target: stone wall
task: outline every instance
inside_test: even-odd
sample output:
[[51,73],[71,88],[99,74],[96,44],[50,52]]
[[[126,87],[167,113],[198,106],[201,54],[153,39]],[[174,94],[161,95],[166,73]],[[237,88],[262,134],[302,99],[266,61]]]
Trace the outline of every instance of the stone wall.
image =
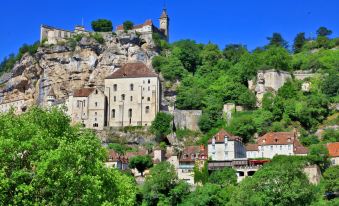
[[319,167],[316,165],[308,165],[310,166],[305,166],[303,170],[307,177],[310,183],[314,184],[318,184],[320,181],[321,177],[321,173]]
[[198,131],[199,129],[198,123],[201,115],[202,115],[202,111],[200,110],[175,110],[173,111],[174,119],[174,125],[175,125],[177,129],[187,129],[195,131]]

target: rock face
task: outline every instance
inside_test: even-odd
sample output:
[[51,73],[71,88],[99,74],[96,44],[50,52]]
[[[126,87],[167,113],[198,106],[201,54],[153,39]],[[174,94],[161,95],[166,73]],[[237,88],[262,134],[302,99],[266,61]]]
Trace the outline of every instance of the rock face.
[[81,39],[76,42],[68,42],[57,45],[46,45],[39,48],[37,53],[33,55],[25,54],[19,62],[17,62],[11,72],[0,78],[0,104],[3,102],[9,102],[20,97],[24,99],[31,105],[33,104],[44,105],[48,91],[52,88],[54,89],[57,99],[66,99],[73,90],[85,86],[92,86],[103,87],[105,78],[117,69],[127,62],[140,61],[151,67],[151,58],[158,54],[153,42],[138,35],[134,32],[125,33],[118,35],[110,33],[101,33],[105,43],[100,43],[89,35],[84,35]]

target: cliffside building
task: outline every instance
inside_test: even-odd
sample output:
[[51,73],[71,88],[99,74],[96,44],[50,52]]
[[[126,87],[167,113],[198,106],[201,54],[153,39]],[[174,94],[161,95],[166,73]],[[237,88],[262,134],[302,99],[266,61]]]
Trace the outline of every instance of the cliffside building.
[[107,114],[108,126],[112,127],[135,126],[149,126],[159,111],[160,93],[160,84],[158,75],[142,63],[128,63],[116,71],[105,79],[105,94],[108,100],[108,110]]
[[213,161],[226,161],[246,158],[246,152],[244,144],[242,142],[242,138],[237,136],[235,136],[229,133],[224,130],[221,130],[211,138],[208,142],[208,157]]
[[276,155],[307,155],[308,151],[305,147],[301,145],[296,136],[295,132],[270,132],[257,139],[257,144],[246,144],[247,152],[247,158],[272,158]]
[[73,123],[81,123],[87,128],[102,130],[106,124],[106,117],[105,113],[106,107],[106,98],[104,94],[100,89],[96,88],[82,88],[73,92],[73,96],[70,96],[69,101],[69,110],[71,114],[71,118]]

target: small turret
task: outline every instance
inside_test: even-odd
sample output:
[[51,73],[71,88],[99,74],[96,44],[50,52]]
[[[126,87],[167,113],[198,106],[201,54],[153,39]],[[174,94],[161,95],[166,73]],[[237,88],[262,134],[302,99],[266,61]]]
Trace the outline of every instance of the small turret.
[[160,30],[163,31],[163,32],[166,37],[167,41],[169,40],[169,19],[170,21],[168,14],[167,15],[167,10],[168,9],[164,8],[161,15],[159,19],[160,25]]
[[56,98],[53,88],[51,88],[48,93],[47,96],[47,103],[50,108],[54,103]]

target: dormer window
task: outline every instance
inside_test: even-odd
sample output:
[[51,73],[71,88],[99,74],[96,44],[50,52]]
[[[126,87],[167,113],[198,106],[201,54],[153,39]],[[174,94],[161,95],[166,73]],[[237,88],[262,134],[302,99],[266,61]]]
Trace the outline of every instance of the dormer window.
[[212,143],[214,146],[215,142],[215,137],[213,137],[212,139]]
[[263,143],[267,142],[266,141],[266,139],[263,139]]
[[228,141],[228,137],[226,136],[224,136],[224,141],[226,145]]
[[194,160],[195,159],[195,155],[193,154],[191,154],[191,159]]
[[276,144],[278,141],[277,137],[275,140]]

